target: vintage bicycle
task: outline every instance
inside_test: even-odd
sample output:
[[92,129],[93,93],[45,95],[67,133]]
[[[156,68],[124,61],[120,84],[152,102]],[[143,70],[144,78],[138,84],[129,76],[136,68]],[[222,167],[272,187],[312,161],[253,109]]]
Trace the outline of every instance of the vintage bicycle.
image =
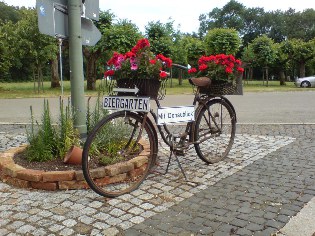
[[[156,165],[157,161],[159,133],[161,139],[170,147],[170,153],[166,173],[169,167],[172,156],[174,156],[186,180],[187,178],[179,160],[178,156],[183,156],[189,148],[194,147],[198,156],[207,164],[219,162],[227,156],[233,144],[236,130],[236,113],[232,103],[223,95],[230,94],[242,94],[241,82],[222,85],[214,87],[208,77],[190,79],[190,83],[195,87],[195,95],[191,106],[162,107],[159,101],[164,98],[166,81],[146,80],[119,80],[116,88],[112,89],[111,95],[104,97],[103,107],[110,110],[118,109],[99,121],[89,134],[84,145],[82,163],[84,177],[90,188],[100,195],[111,198],[130,192],[138,188]],[[186,124],[183,132],[178,133],[174,132],[174,128],[178,123],[182,124]],[[157,113],[150,108],[150,101],[155,101],[157,109]],[[172,64],[177,67],[186,68],[182,65]],[[136,92],[136,96],[130,96]]]

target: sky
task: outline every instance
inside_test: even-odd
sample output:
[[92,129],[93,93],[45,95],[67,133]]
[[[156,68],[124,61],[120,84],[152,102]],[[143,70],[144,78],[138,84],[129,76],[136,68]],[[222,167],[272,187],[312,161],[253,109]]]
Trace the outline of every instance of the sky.
[[[229,0],[199,0],[189,1],[190,4],[182,0],[160,0],[156,1],[140,0],[136,0],[132,1],[128,0],[113,1],[105,0],[100,0],[100,8],[102,11],[111,10],[111,12],[115,14],[118,19],[127,19],[138,26],[138,27],[144,34],[144,28],[147,23],[152,21],[154,22],[159,21],[162,23],[166,23],[170,21],[174,21],[173,25],[175,29],[179,29],[181,32],[188,33],[197,32],[199,27],[199,18],[200,14],[208,13],[216,7],[221,8],[229,2]],[[292,8],[298,11],[302,11],[308,8],[315,8],[315,0],[235,0],[248,8],[257,7],[261,7],[265,9],[265,11],[280,10],[284,11]],[[36,0],[0,0],[10,5],[16,6],[35,7],[36,3]]]

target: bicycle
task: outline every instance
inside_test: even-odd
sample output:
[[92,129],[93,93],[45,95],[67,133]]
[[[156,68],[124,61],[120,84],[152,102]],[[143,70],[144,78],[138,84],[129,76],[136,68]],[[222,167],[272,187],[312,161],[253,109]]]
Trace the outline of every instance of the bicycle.
[[[186,180],[186,175],[180,164],[178,157],[183,155],[193,145],[198,156],[207,164],[212,164],[220,161],[227,156],[234,142],[236,126],[236,112],[230,101],[224,96],[205,93],[201,90],[209,87],[209,78],[190,80],[196,89],[192,106],[182,107],[187,112],[177,116],[185,117],[193,110],[195,119],[185,118],[187,124],[184,132],[177,134],[171,132],[172,127],[158,120],[164,115],[157,114],[151,109],[147,108],[150,98],[146,97],[129,97],[126,90],[118,92],[118,96],[105,97],[103,106],[119,107],[123,110],[113,112],[99,121],[89,134],[84,145],[82,161],[83,174],[90,188],[100,195],[111,198],[130,192],[138,188],[156,164],[158,149],[158,131],[162,139],[170,148],[170,154],[166,174],[173,154]],[[165,94],[155,94],[150,96],[155,102],[159,111],[163,109],[159,101]],[[123,109],[129,106],[133,106],[131,110]],[[132,89],[134,85],[124,85]],[[138,109],[141,105],[147,109]],[[185,67],[174,64],[179,67]]]

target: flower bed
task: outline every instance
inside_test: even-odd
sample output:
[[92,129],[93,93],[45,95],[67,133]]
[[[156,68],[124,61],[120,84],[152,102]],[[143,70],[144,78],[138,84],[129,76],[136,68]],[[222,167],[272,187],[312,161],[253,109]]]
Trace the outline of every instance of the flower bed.
[[[82,170],[60,171],[46,171],[30,169],[27,169],[15,163],[13,159],[14,155],[23,152],[27,146],[22,146],[17,148],[13,148],[4,152],[0,153],[0,180],[3,182],[16,187],[25,188],[30,188],[54,191],[55,190],[86,189],[89,187],[84,178]],[[147,145],[142,141],[143,150],[139,155],[124,163],[116,164],[102,168],[95,169],[95,177],[104,183],[120,181],[124,180],[124,176],[131,175],[136,175],[140,174],[144,171],[148,161],[148,156],[150,152]]]

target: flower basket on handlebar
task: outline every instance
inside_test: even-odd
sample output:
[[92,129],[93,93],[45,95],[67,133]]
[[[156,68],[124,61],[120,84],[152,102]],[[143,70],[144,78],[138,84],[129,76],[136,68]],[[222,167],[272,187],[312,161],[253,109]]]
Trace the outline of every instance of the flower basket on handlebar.
[[238,80],[232,81],[213,80],[209,86],[203,87],[199,87],[199,93],[203,94],[212,95],[241,95],[243,94],[242,81],[240,77]]
[[188,70],[188,73],[195,78],[199,78],[206,77],[211,79],[211,84],[205,86],[201,85],[197,85],[200,93],[211,95],[243,95],[242,86],[242,74],[244,70],[241,66],[242,62],[234,57],[233,55],[217,54],[218,55],[203,56],[199,58],[198,63],[198,68],[192,68]]
[[[162,54],[154,54],[151,50],[149,40],[144,38],[139,40],[135,46],[130,51],[123,54],[116,52],[115,51],[112,57],[107,63],[108,70],[104,72],[104,77],[109,78],[114,81],[116,81],[117,87],[135,89],[135,85],[140,90],[137,94],[137,96],[149,96],[154,99],[164,97],[165,92],[159,92],[159,88],[161,87],[165,89],[165,80],[169,74],[166,70],[172,66],[172,60]],[[119,93],[119,95],[132,95],[132,93],[123,93]]]

